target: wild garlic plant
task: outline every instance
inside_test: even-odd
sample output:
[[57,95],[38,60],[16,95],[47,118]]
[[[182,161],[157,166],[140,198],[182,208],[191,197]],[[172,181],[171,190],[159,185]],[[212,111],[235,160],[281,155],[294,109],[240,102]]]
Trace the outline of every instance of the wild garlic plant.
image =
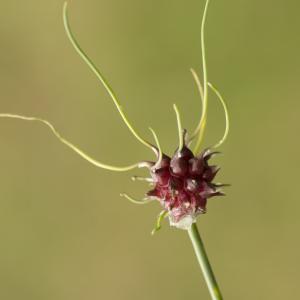
[[[211,267],[202,241],[196,225],[196,220],[198,216],[206,212],[207,200],[212,197],[224,195],[222,188],[226,185],[213,182],[219,170],[217,166],[209,164],[210,159],[219,153],[216,149],[224,143],[229,133],[229,119],[227,106],[219,91],[208,81],[205,46],[204,32],[209,0],[206,0],[201,27],[201,38],[203,83],[199,78],[195,70],[191,69],[192,75],[198,89],[202,105],[202,111],[200,120],[196,128],[190,136],[182,126],[180,113],[176,105],[173,105],[177,120],[178,134],[178,146],[172,156],[168,156],[162,151],[157,134],[153,129],[149,128],[153,136],[155,144],[150,143],[138,134],[126,116],[115,93],[101,72],[79,45],[70,27],[67,10],[67,2],[63,8],[63,20],[66,33],[72,45],[83,60],[100,81],[112,100],[126,126],[136,139],[145,146],[155,153],[155,161],[146,160],[127,166],[112,166],[99,161],[93,158],[62,136],[49,121],[39,118],[1,112],[0,117],[39,122],[47,126],[57,138],[61,142],[71,149],[88,162],[100,168],[117,172],[125,172],[140,168],[147,168],[149,172],[149,177],[132,176],[133,180],[148,182],[152,187],[140,201],[127,194],[120,194],[133,203],[139,205],[157,201],[161,207],[161,211],[158,216],[152,234],[159,230],[163,219],[168,218],[170,225],[188,232],[212,299],[217,300],[223,299]],[[208,148],[202,149],[202,144],[207,121],[208,99],[208,92],[209,88],[217,96],[224,110],[225,116],[225,131],[219,142]]]

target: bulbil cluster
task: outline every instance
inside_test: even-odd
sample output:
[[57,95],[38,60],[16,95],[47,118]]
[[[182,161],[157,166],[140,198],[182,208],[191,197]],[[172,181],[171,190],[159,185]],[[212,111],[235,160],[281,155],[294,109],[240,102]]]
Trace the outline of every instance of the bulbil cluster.
[[147,196],[151,198],[158,199],[169,217],[171,225],[184,229],[189,228],[196,219],[197,215],[205,213],[206,209],[207,199],[216,196],[224,195],[220,189],[224,185],[211,183],[220,169],[214,165],[210,166],[207,161],[219,152],[214,152],[208,149],[203,151],[199,156],[194,156],[193,152],[188,147],[184,145],[182,149],[178,149],[171,158],[164,154],[160,160],[150,168],[151,177],[155,188],[148,192]]

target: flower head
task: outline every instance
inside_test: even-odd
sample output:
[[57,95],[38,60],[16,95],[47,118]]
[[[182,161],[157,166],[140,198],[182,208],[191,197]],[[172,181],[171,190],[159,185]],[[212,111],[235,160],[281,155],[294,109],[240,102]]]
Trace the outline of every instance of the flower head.
[[[150,178],[143,178],[151,184],[153,188],[145,194],[148,200],[158,200],[161,205],[163,210],[158,219],[158,223],[155,231],[160,229],[160,222],[163,216],[169,216],[170,225],[183,229],[189,229],[192,223],[196,222],[196,217],[200,214],[204,214],[206,211],[207,200],[212,197],[225,195],[220,188],[226,185],[213,182],[220,168],[215,165],[210,165],[209,160],[220,152],[210,149],[206,149],[198,154],[194,155],[193,151],[186,145],[191,142],[186,139],[187,131],[182,129],[179,111],[176,105],[174,107],[177,117],[179,137],[179,146],[171,158],[162,152],[158,139],[154,131],[151,129],[157,144],[157,162],[149,162],[148,166],[150,173]],[[133,200],[130,196],[122,194],[130,200]],[[139,177],[134,177],[134,179],[143,179]],[[135,200],[135,203],[144,203],[140,202]]]
[[203,151],[201,154],[195,157],[192,152],[188,147],[184,146],[182,150],[177,150],[171,159],[164,154],[163,163],[157,166],[155,164],[150,171],[154,186],[154,188],[147,193],[147,196],[158,200],[162,206],[168,213],[170,224],[179,228],[189,228],[192,223],[196,221],[196,216],[206,212],[207,199],[216,196],[224,195],[220,189],[221,185],[212,183],[219,169],[218,167],[209,165],[208,161],[216,153],[208,149]]

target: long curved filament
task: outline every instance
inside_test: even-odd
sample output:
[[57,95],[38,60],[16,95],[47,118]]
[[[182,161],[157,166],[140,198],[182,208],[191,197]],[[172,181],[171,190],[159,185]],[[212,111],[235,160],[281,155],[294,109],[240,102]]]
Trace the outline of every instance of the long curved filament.
[[163,154],[159,140],[155,131],[150,127],[149,128],[149,129],[151,132],[155,140],[157,146],[158,152],[158,159],[156,163],[157,165],[161,165],[160,164],[162,160]]
[[133,176],[130,178],[134,181],[142,181],[147,182],[151,184],[154,183],[154,180],[151,178],[137,176]]
[[140,200],[138,200],[132,197],[127,194],[122,193],[121,195],[120,193],[120,196],[125,198],[131,202],[131,203],[141,205],[147,204],[153,201],[152,199],[147,199],[147,198]]
[[217,144],[213,146],[213,148],[217,148],[221,146],[225,141],[227,139],[230,127],[230,123],[228,110],[227,105],[225,101],[219,91],[210,83],[208,83],[208,85],[217,96],[221,103],[223,107],[225,115],[225,130],[224,134],[222,138]]
[[100,71],[91,60],[83,50],[80,46],[71,30],[68,18],[67,6],[67,2],[65,2],[63,8],[63,18],[65,30],[68,37],[72,45],[76,51],[92,71],[100,81],[111,98],[124,122],[135,138],[140,142],[147,147],[151,148],[156,154],[157,152],[156,148],[151,144],[138,135],[134,128],[132,126],[124,113],[115,93],[105,78]]
[[178,131],[179,141],[179,145],[178,150],[181,151],[184,145],[184,138],[185,132],[182,127],[181,118],[180,113],[176,104],[173,104],[173,107],[176,115]]
[[208,99],[207,82],[207,66],[206,61],[205,40],[205,25],[207,14],[209,2],[209,0],[207,0],[205,6],[201,27],[201,46],[202,54],[203,76],[203,108],[201,118],[199,124],[196,129],[194,133],[194,134],[197,138],[196,139],[196,143],[194,148],[194,152],[196,155],[199,151],[201,143],[203,139],[205,129],[207,121],[207,103]]
[[33,121],[42,123],[48,127],[59,140],[61,142],[67,146],[88,162],[100,168],[112,171],[123,172],[131,170],[136,168],[143,167],[143,163],[138,163],[128,166],[122,167],[118,167],[105,164],[98,161],[94,159],[81,150],[73,144],[65,139],[61,135],[55,128],[51,123],[46,120],[38,118],[33,117],[29,117],[21,115],[9,114],[0,114],[1,119],[2,118],[10,118],[23,120],[28,121]]
[[153,235],[158,231],[161,229],[161,223],[163,219],[167,216],[169,212],[164,210],[162,211],[161,211],[157,218],[156,222],[155,227],[152,231],[151,234]]
[[[190,70],[194,79],[195,82],[199,91],[200,96],[203,103],[204,95],[204,93],[202,85],[198,75],[197,76],[197,72],[192,68]],[[202,106],[203,104],[202,102]]]
[[[194,80],[200,95],[202,107],[202,112],[203,114],[204,100],[204,94],[202,85],[198,75],[196,71],[192,68],[190,70],[192,74]],[[200,122],[194,132],[190,137],[189,140],[189,144],[191,143],[198,133],[200,129],[201,122]]]

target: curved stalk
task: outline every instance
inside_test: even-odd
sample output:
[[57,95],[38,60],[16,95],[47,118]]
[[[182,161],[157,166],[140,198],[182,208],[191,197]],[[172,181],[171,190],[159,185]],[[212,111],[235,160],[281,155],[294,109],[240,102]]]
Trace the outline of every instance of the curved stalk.
[[74,35],[72,31],[69,23],[67,7],[68,9],[68,4],[69,3],[65,2],[63,8],[63,20],[66,33],[72,45],[76,51],[83,60],[100,81],[112,100],[116,107],[121,117],[128,128],[135,138],[140,142],[147,147],[151,149],[158,155],[158,150],[150,143],[141,137],[135,130],[129,121],[124,112],[115,93],[110,85],[99,69],[95,65],[89,57],[84,51],[79,44]]
[[176,105],[177,104],[173,104],[173,107],[175,111],[176,115],[178,129],[179,141],[179,145],[178,150],[181,151],[184,145],[184,140],[185,132],[182,127],[181,119],[179,111]]
[[[190,68],[191,72],[196,85],[199,92],[200,98],[201,98],[202,110],[201,120],[204,112],[205,103],[204,102],[204,91],[202,85],[202,84],[199,77],[197,73],[194,69]],[[190,144],[194,139],[197,135],[200,129],[201,123],[201,121],[200,122],[195,130],[191,136],[190,136],[188,144]]]
[[157,160],[156,165],[159,165],[161,163],[163,155],[160,143],[157,136],[156,132],[150,127],[149,128],[149,129],[153,135],[154,138],[157,146],[157,150],[158,152],[157,156],[158,156]]
[[188,233],[194,248],[196,256],[204,276],[209,292],[211,296],[212,300],[223,300],[222,296],[215,277],[212,268],[210,264],[206,253],[205,248],[200,235],[196,224],[194,223],[188,231]]
[[223,107],[225,115],[225,130],[224,134],[222,138],[217,144],[213,146],[213,148],[217,148],[221,146],[224,143],[228,136],[229,132],[229,123],[230,123],[229,119],[229,115],[227,105],[220,92],[210,83],[208,83],[208,85],[214,92],[217,96],[221,103]]
[[49,128],[59,141],[67,146],[84,159],[97,167],[108,170],[113,171],[120,172],[124,172],[129,171],[136,168],[148,167],[149,164],[146,162],[137,163],[129,166],[122,167],[112,166],[98,161],[91,157],[72,143],[65,139],[56,129],[49,121],[42,119],[34,117],[27,117],[27,116],[4,113],[4,114],[0,113],[0,118],[7,118],[18,119],[26,121],[35,122],[39,122],[45,125]]

